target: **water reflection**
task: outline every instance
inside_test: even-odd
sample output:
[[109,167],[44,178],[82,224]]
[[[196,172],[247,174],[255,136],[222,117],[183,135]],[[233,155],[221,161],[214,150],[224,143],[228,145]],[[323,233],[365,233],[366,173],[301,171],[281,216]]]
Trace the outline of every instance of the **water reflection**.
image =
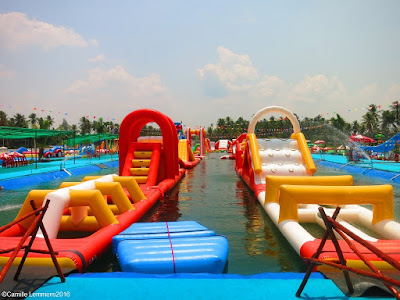
[[141,218],[140,222],[164,222],[168,221],[170,222],[178,220],[182,215],[179,211],[179,186],[176,186],[172,191],[163,198],[159,200],[155,206]]
[[[246,247],[248,255],[253,256],[261,256],[265,257],[265,268],[269,271],[299,271],[303,268],[303,263],[299,256],[293,251],[288,243],[283,237],[275,225],[265,212],[260,204],[253,194],[243,181],[239,180],[236,185],[237,187],[237,199],[242,200],[245,208],[244,215],[247,220],[245,227],[246,227]],[[272,259],[275,263],[270,263]]]

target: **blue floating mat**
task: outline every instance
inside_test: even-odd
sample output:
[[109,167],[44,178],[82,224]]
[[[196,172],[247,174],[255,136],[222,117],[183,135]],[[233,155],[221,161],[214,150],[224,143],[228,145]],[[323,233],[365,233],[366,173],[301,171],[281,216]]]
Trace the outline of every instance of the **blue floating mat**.
[[180,238],[164,239],[130,240],[120,241],[118,245],[117,254],[120,267],[123,272],[131,272],[157,274],[178,273],[213,273],[215,274],[222,273],[226,264],[229,248],[227,239],[222,236],[209,236],[205,237],[198,237]]
[[113,238],[113,251],[117,256],[122,272],[132,272],[156,274],[183,273],[222,273],[226,264],[229,248],[227,239],[222,236],[215,236],[215,232],[205,227],[194,221],[180,221],[176,222],[135,223],[120,234]]
[[191,237],[210,236],[214,236],[215,232],[205,227],[194,221],[178,221],[176,222],[165,222],[143,223],[135,223],[119,234],[113,238],[113,253],[116,254],[118,245],[121,241],[128,240],[162,239],[175,238]]

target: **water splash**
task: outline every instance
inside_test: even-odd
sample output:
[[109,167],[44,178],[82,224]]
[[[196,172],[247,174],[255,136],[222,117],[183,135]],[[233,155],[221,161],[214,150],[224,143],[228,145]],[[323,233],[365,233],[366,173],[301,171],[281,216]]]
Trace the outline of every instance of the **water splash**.
[[343,146],[348,147],[354,152],[354,151],[361,156],[367,160],[371,163],[372,163],[372,161],[369,155],[362,149],[358,143],[350,140],[348,135],[337,128],[329,124],[325,124],[324,127],[328,129],[334,133],[335,137],[334,138],[338,139]]
[[21,204],[17,204],[19,205],[7,205],[0,207],[0,212],[5,211],[15,210],[16,209],[21,207]]

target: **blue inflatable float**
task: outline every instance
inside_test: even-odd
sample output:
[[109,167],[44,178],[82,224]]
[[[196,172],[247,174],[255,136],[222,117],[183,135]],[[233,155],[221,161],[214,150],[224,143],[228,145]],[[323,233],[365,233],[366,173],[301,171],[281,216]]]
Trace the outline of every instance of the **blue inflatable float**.
[[216,236],[215,232],[193,221],[183,221],[179,222],[137,223],[132,225],[120,234],[113,238],[113,251],[117,256],[122,272],[131,272],[155,274],[182,273],[211,273],[218,274],[223,272],[226,264],[229,248],[227,239],[222,236]]

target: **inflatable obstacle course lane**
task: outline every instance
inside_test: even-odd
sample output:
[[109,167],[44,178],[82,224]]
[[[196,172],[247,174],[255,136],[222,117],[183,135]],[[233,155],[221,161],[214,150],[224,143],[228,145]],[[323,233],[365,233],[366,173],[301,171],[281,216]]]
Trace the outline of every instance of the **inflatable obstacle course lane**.
[[[264,108],[255,114],[249,125],[248,134],[243,134],[236,140],[236,171],[254,192],[265,210],[282,234],[301,257],[307,258],[313,255],[321,242],[320,237],[315,237],[303,227],[303,223],[313,223],[325,228],[324,223],[319,214],[318,208],[322,205],[329,206],[324,209],[328,215],[332,215],[336,206],[341,206],[337,221],[342,225],[373,245],[400,261],[400,224],[393,220],[393,187],[389,185],[365,186],[353,186],[353,179],[350,175],[342,176],[313,176],[316,170],[304,136],[300,131],[300,126],[296,117],[289,111],[281,107],[273,106]],[[293,133],[290,139],[258,139],[254,133],[256,124],[267,113],[281,113],[290,120],[293,126]],[[366,268],[366,266],[349,247],[346,243],[340,242],[348,266],[359,268]],[[359,249],[374,265],[381,269],[390,268],[388,264],[374,254],[365,249]],[[321,259],[337,259],[339,255],[334,251],[334,247],[329,240]],[[366,208],[365,204],[372,205],[373,211]]]
[[[137,221],[166,193],[184,176],[185,170],[179,168],[178,145],[175,126],[169,118],[157,111],[143,109],[131,113],[121,122],[119,144],[120,149],[119,174],[128,176],[109,175],[98,177],[86,177],[83,182],[75,183],[63,183],[59,190],[34,190],[30,192],[21,208],[17,218],[31,212],[30,200],[34,201],[36,207],[40,207],[46,198],[50,200],[48,209],[43,219],[43,223],[49,236],[59,264],[63,268],[77,269],[82,272],[111,245],[113,237]],[[0,235],[0,250],[15,248],[33,221],[31,217],[3,231]],[[25,264],[32,265],[53,266],[50,256],[44,253],[48,247],[39,232],[31,248],[37,252],[28,254]],[[145,124],[155,122],[160,126],[163,136],[155,138],[150,137],[144,142],[139,139],[141,130]],[[0,265],[4,265],[9,259],[9,253],[0,254]],[[24,251],[20,251],[13,264],[19,264]],[[137,174],[131,168],[144,168]]]

